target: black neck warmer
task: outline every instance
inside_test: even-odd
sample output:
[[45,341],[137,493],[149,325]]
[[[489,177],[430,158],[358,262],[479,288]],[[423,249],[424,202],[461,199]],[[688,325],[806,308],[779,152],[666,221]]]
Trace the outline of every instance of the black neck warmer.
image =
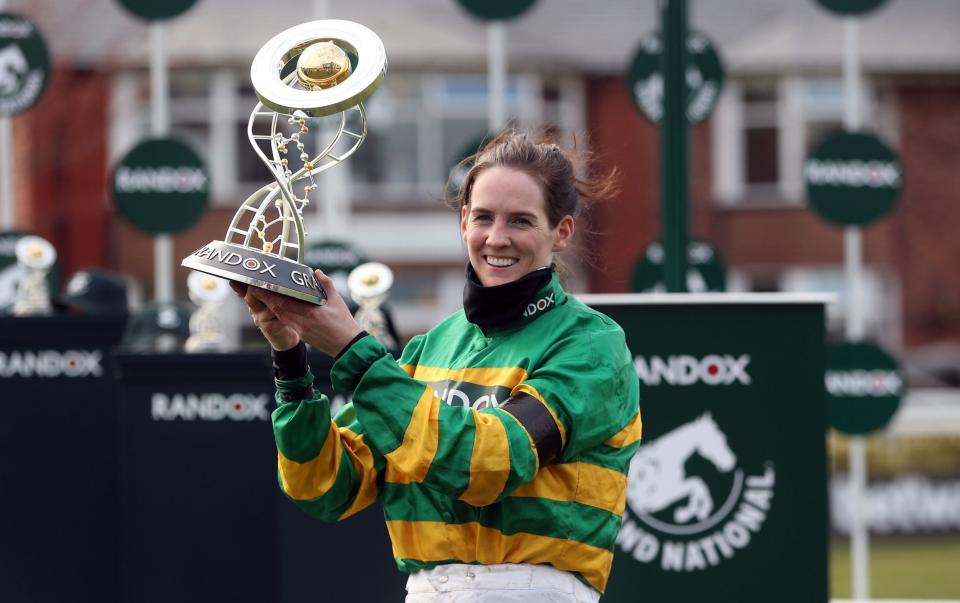
[[504,325],[520,319],[528,303],[552,278],[553,266],[544,267],[533,271],[514,281],[499,285],[487,287],[480,283],[472,266],[468,261],[467,268],[467,276],[463,296],[463,304],[467,319],[471,322],[483,328]]

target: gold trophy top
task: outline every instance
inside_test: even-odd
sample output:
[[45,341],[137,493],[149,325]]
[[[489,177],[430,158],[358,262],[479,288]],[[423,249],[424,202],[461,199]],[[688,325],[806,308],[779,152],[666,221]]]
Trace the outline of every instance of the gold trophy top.
[[297,61],[297,77],[301,84],[308,90],[315,90],[332,88],[346,79],[351,74],[351,66],[349,58],[344,50],[331,41],[313,43],[302,52]]

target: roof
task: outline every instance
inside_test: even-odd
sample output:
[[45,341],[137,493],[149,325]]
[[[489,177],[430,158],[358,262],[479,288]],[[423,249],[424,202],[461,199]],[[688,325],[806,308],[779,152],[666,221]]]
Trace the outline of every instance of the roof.
[[[248,64],[262,43],[284,29],[319,16],[314,6],[323,6],[327,17],[359,21],[377,32],[384,41],[392,67],[482,69],[487,61],[485,24],[467,15],[456,0],[305,0],[200,0],[186,13],[166,23],[172,64]],[[704,32],[717,44],[729,73],[750,73],[840,69],[844,20],[820,8],[813,0],[690,0],[691,25]],[[601,74],[622,74],[643,34],[657,28],[657,0],[539,0],[529,11],[506,24],[510,69],[565,70]],[[866,71],[896,73],[960,73],[960,3],[955,0],[888,0],[885,5],[859,20],[863,63]],[[148,48],[147,23],[127,13],[117,0],[10,0],[8,10],[29,16],[42,29],[57,61],[85,65],[125,66],[147,64]]]

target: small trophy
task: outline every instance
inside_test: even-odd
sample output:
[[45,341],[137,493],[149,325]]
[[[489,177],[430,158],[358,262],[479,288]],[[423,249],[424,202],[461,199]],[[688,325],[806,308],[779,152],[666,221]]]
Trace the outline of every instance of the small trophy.
[[47,275],[57,258],[56,252],[52,244],[39,236],[25,236],[18,241],[15,247],[15,255],[22,274],[12,313],[17,316],[40,315],[48,315],[52,313],[52,308],[47,280]]
[[398,343],[388,327],[386,316],[380,307],[386,299],[393,282],[393,274],[390,268],[384,264],[376,262],[368,262],[356,267],[350,274],[348,278],[348,288],[353,299],[359,307],[354,316],[359,326],[378,339],[390,350],[398,349]]
[[185,343],[185,351],[190,352],[227,352],[235,350],[239,339],[236,326],[231,324],[229,313],[224,307],[224,303],[233,292],[224,280],[205,273],[194,271],[188,277],[187,282],[190,299],[197,307],[189,319],[190,334]]
[[[358,149],[367,135],[365,101],[383,81],[387,67],[386,54],[380,38],[368,28],[349,21],[323,20],[301,24],[276,35],[259,50],[251,66],[251,82],[260,101],[249,117],[247,135],[254,149],[275,179],[246,199],[231,221],[223,241],[209,242],[182,261],[183,267],[274,291],[319,305],[325,304],[326,296],[309,267],[303,264],[304,238],[302,212],[309,203],[309,194],[316,189],[315,175],[343,161]],[[307,151],[308,119],[339,115],[339,124],[318,154]]]

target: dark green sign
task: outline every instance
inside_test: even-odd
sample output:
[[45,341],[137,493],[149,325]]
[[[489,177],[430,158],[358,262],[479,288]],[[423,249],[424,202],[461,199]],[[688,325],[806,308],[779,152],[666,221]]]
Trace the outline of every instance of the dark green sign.
[[887,0],[816,0],[818,4],[830,11],[838,14],[847,16],[852,15],[859,15],[867,13],[882,5]]
[[153,234],[169,234],[181,232],[194,224],[206,210],[209,197],[209,179],[203,161],[189,146],[173,138],[157,138],[141,142],[126,155],[114,171],[113,178],[113,188],[117,209],[121,216],[140,230]]
[[119,0],[120,4],[133,14],[148,20],[157,20],[168,19],[182,14],[195,4],[196,0]]
[[898,409],[905,390],[904,378],[897,361],[878,346],[870,343],[859,342],[831,345],[827,347],[827,367],[825,375],[825,384],[828,398],[830,423],[836,430],[849,434],[867,434],[885,427]]
[[474,16],[486,20],[506,20],[514,18],[525,12],[534,5],[536,0],[459,0],[460,4],[470,13]]
[[611,579],[603,599],[604,603],[736,601],[740,603],[803,603],[828,601],[827,572],[826,410],[821,373],[824,367],[824,307],[815,303],[680,303],[673,300],[605,303],[600,295],[585,297],[585,301],[623,326],[640,381],[643,442],[630,465],[623,523],[616,544]]
[[[698,123],[710,115],[720,95],[724,81],[724,71],[719,55],[707,37],[700,32],[690,31],[687,38],[689,64],[685,74],[688,91],[686,112],[689,123]],[[628,70],[626,80],[630,96],[638,110],[653,123],[659,124],[663,113],[664,80],[661,71],[662,41],[659,32],[652,32],[642,39]]]
[[337,290],[349,303],[350,298],[347,283],[347,279],[351,271],[358,266],[368,261],[367,257],[358,249],[348,242],[335,240],[324,240],[308,245],[305,251],[303,263],[315,269],[319,269],[332,279]]
[[[692,293],[711,292],[722,292],[726,290],[726,273],[724,264],[718,252],[708,243],[698,240],[693,240],[688,243],[688,257],[687,290]],[[660,241],[649,244],[635,265],[631,283],[631,290],[638,293],[651,292],[666,292],[664,265],[665,259],[665,252]]]
[[0,12],[0,116],[11,116],[27,109],[34,105],[46,89],[51,69],[50,57],[42,35],[32,22],[25,18],[12,13]]
[[[22,268],[18,264],[15,252],[17,241],[26,236],[37,236],[33,233],[24,231],[9,230],[11,231],[0,231],[0,314],[8,313],[13,307],[17,298],[17,293],[23,274]],[[50,298],[55,299],[59,290],[59,266],[56,260],[47,275],[47,282]]]
[[808,197],[813,208],[824,219],[839,225],[864,225],[886,214],[895,206],[903,187],[903,168],[896,154],[877,137],[867,133],[851,132],[836,132],[827,136],[816,148],[804,164],[804,176]]

